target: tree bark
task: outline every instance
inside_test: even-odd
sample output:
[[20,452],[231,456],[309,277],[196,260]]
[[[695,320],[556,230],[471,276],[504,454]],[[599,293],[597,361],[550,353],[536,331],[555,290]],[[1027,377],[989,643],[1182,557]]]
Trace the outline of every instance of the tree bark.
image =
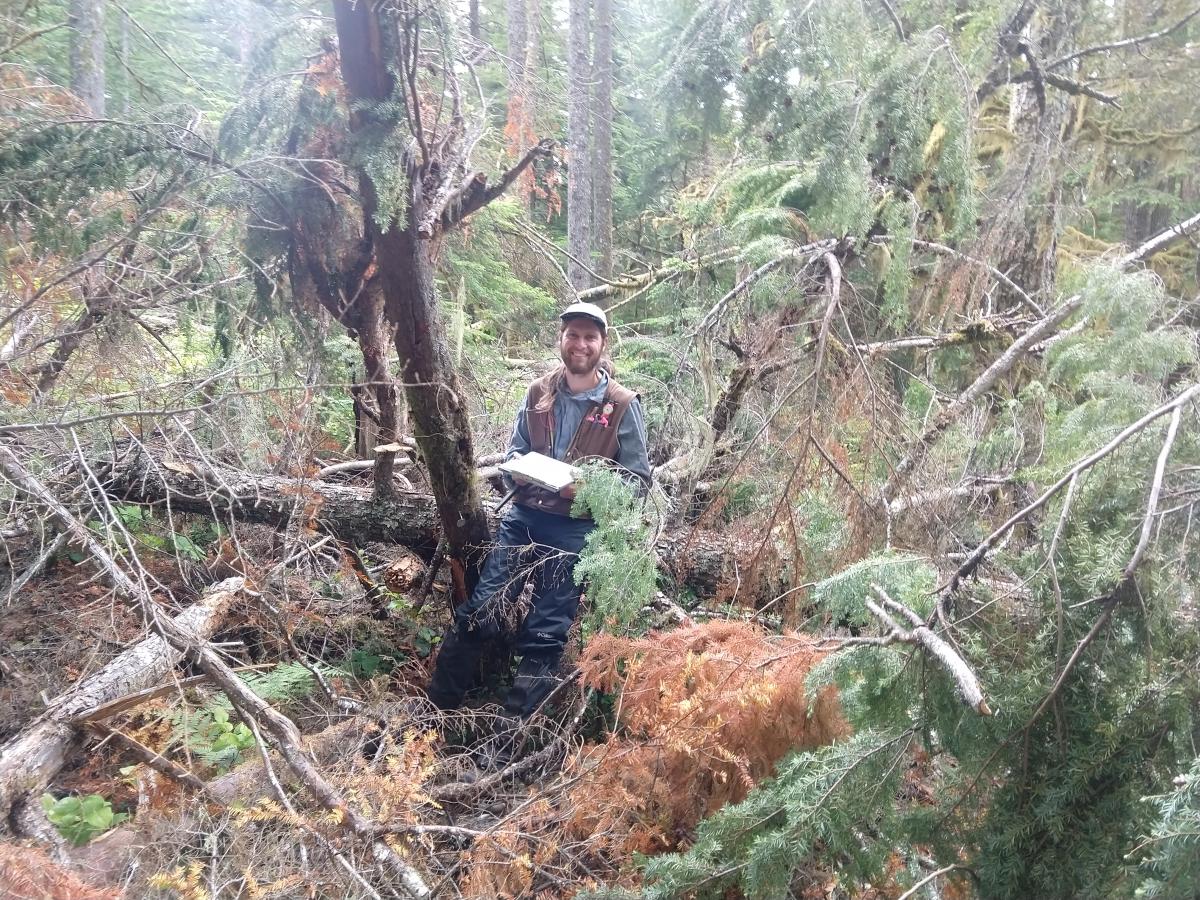
[[470,0],[469,5],[469,20],[468,24],[470,36],[477,41],[481,40],[481,33],[480,10],[479,0]]
[[590,0],[569,0],[568,61],[568,174],[567,221],[568,277],[576,292],[591,286],[592,278],[587,269],[591,264],[592,237],[591,232],[592,219],[591,134],[591,109],[589,84],[592,73],[590,54]]
[[72,91],[84,101],[93,116],[102,117],[105,113],[105,49],[104,0],[71,0],[68,21],[71,31],[69,54]]
[[612,162],[613,118],[613,0],[595,0],[595,13],[593,79],[595,94],[592,106],[593,119],[592,175],[593,179],[593,242],[595,250],[595,270],[603,279],[611,278],[613,269],[613,166]]
[[[374,183],[364,170],[359,178],[365,227],[375,249],[387,320],[392,326],[414,433],[429,475],[461,598],[475,586],[482,547],[489,539],[488,525],[474,473],[474,452],[466,399],[460,387],[447,344],[444,325],[437,306],[434,273],[439,244],[437,206],[445,178],[461,160],[439,157],[453,152],[454,131],[448,131],[438,143],[430,143],[422,125],[420,98],[404,93],[417,91],[415,76],[407,89],[398,85],[392,72],[419,69],[404,57],[416,49],[397,47],[399,29],[413,28],[411,40],[417,40],[416,11],[405,6],[399,10],[340,0],[334,4],[343,77],[351,103],[360,105],[351,114],[351,130],[362,139],[373,140],[381,125],[390,130],[400,130],[400,121],[376,121],[368,108],[383,101],[403,99],[420,153],[420,161],[410,152],[403,155],[408,185],[406,208],[387,219]],[[421,235],[423,225],[430,229],[430,235]],[[437,221],[425,223],[430,213]],[[410,17],[402,22],[393,17]]]
[[[123,695],[155,685],[168,675],[184,655],[159,636],[151,636],[122,653],[96,673],[84,679],[51,703],[49,708],[31,725],[0,748],[0,830],[4,830],[11,810],[22,798],[43,791],[64,764],[79,737],[78,727],[72,722],[79,714]],[[197,604],[177,616],[173,621],[180,631],[197,640],[206,640],[218,629],[242,588],[242,579],[235,578],[219,583],[208,590]]]

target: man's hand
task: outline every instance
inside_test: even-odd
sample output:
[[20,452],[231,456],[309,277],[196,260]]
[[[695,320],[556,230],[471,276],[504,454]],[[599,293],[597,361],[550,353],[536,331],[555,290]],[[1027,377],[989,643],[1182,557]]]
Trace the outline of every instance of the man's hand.
[[[508,473],[507,477],[511,479],[514,484],[520,486],[527,486],[532,483],[528,478],[522,475],[514,473]],[[516,460],[527,454],[519,453],[515,453],[507,460],[509,461]]]
[[573,483],[567,485],[560,489],[559,496],[566,499],[573,500],[576,495],[576,487]]

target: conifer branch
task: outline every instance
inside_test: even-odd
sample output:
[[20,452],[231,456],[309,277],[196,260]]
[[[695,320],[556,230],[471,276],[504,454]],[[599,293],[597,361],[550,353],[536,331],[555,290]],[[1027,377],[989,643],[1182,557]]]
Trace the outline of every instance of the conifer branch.
[[[1104,608],[1089,630],[1076,646],[1070,657],[1062,668],[1050,690],[1030,718],[1025,727],[1027,742],[1030,729],[1055,699],[1084,652],[1107,624],[1133,584],[1134,576],[1149,546],[1150,539],[1157,513],[1166,466],[1176,438],[1182,414],[1182,403],[1178,397],[1173,403],[1172,415],[1161,450],[1158,455],[1138,542],[1118,581],[1107,594],[1100,598],[1104,604]],[[1195,386],[1182,397],[1200,390],[1200,386]]]
[[1182,407],[1200,393],[1200,384],[1194,384],[1167,403],[1146,414],[1128,426],[1101,448],[1078,462],[1036,499],[1009,518],[978,545],[951,577],[944,590],[944,597],[952,594],[964,578],[968,577],[978,566],[986,555],[1008,531],[1047,503],[1057,492],[1070,483],[1082,472],[1090,468],[1112,453],[1130,438],[1140,432],[1152,422],[1169,413],[1177,413]]
[[1066,319],[1083,305],[1083,296],[1076,295],[1063,303],[1024,333],[964,391],[956,398],[916,440],[906,456],[897,464],[893,473],[881,491],[885,501],[890,502],[941,435],[947,429],[978,400],[995,386],[998,381],[1015,367],[1028,349],[1048,336]]

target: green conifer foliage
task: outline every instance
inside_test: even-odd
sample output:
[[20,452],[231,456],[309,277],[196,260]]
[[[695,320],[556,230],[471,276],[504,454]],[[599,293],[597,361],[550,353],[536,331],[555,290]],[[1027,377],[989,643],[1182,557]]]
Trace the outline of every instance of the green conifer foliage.
[[656,561],[651,547],[650,530],[643,519],[642,505],[631,488],[612,470],[602,465],[585,465],[573,509],[588,511],[598,526],[588,537],[574,570],[575,581],[585,586],[590,608],[588,627],[592,632],[601,628],[616,633],[629,630],[638,618],[642,607],[653,598],[657,577]]

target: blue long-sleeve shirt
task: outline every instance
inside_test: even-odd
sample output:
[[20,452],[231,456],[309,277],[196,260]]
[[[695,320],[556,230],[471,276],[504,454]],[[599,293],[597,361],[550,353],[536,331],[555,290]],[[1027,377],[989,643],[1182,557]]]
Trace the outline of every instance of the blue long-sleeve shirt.
[[[651,469],[648,458],[646,428],[640,400],[635,397],[619,423],[617,433],[618,452],[616,462],[627,481],[634,481],[640,493],[650,485]],[[552,437],[553,442],[552,455],[559,460],[564,460],[575,433],[588,410],[595,404],[602,402],[608,386],[608,375],[601,370],[599,383],[590,390],[573,394],[564,388],[556,391],[553,406],[555,427]],[[526,416],[529,400],[528,391],[518,412],[505,456],[506,460],[532,451],[532,447],[528,431]],[[506,478],[510,488],[513,484]]]

